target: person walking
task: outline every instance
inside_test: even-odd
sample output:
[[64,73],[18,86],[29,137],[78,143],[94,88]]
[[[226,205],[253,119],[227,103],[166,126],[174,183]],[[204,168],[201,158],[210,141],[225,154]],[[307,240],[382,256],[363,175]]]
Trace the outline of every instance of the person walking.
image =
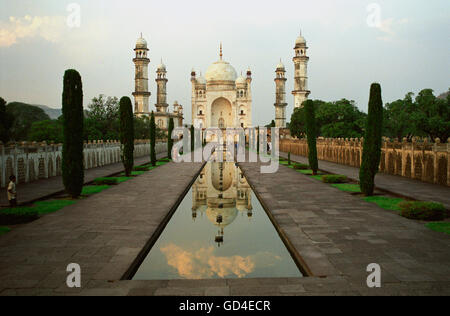
[[9,179],[10,181],[7,188],[7,195],[10,206],[11,207],[16,207],[17,205],[17,199],[16,182],[16,178],[13,174]]

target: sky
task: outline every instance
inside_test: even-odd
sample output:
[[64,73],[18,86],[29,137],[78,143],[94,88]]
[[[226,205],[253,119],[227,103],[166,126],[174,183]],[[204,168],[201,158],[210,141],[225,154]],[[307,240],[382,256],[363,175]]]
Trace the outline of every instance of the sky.
[[192,68],[204,74],[210,65],[219,59],[219,44],[223,43],[224,60],[231,63],[239,74],[250,66],[253,73],[253,125],[267,125],[275,116],[275,68],[281,58],[286,67],[288,80],[286,84],[288,122],[293,111],[293,48],[300,31],[307,41],[309,60],[308,70],[310,98],[333,101],[345,98],[353,100],[362,111],[367,111],[370,84],[377,81],[382,85],[384,103],[402,98],[410,91],[415,93],[430,87],[437,94],[447,91],[450,86],[450,2],[446,0],[388,0],[384,1],[346,0],[319,0],[315,1],[293,0],[193,0],[189,1],[117,0],[0,0],[0,96],[9,102],[18,101],[61,108],[62,80],[65,69],[73,68],[79,71],[83,79],[84,103],[86,108],[92,98],[99,95],[132,97],[134,82],[133,48],[141,32],[149,44],[151,62],[149,66],[150,104],[156,103],[156,68],[162,59],[168,70],[168,103],[173,104],[176,100],[184,106],[186,123],[191,123],[191,92],[190,73]]

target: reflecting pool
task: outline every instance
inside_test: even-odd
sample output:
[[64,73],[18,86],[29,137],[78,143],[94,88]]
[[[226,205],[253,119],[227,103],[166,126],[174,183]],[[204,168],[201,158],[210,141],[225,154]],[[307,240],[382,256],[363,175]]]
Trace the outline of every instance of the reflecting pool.
[[266,213],[253,192],[239,168],[233,163],[208,162],[205,167],[187,195],[182,202],[157,241],[144,260],[132,280],[207,279],[232,278],[249,278],[302,277],[301,273],[276,231]]

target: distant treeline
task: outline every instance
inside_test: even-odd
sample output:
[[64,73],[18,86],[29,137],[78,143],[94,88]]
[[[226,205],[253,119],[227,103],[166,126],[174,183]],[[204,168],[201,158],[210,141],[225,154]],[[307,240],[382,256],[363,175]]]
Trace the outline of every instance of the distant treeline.
[[[402,140],[404,138],[410,140],[414,137],[427,137],[433,141],[438,138],[445,143],[450,136],[450,93],[448,92],[436,97],[431,89],[424,89],[414,98],[414,93],[408,93],[404,99],[399,100],[386,104],[384,108],[383,131],[383,135],[390,138]],[[359,110],[353,101],[342,99],[343,100],[332,102],[327,102],[319,100],[314,100],[316,117],[317,135],[327,138],[359,138],[364,136],[366,126],[367,114]],[[300,138],[305,136],[305,112],[304,108],[294,110],[289,126],[291,134]]]
[[[63,139],[63,120],[62,116],[57,119],[52,119],[39,107],[19,102],[12,102],[7,104],[4,100],[0,98],[0,111],[6,114],[1,115],[0,130],[0,140],[5,143],[12,141],[34,141],[38,142],[45,141],[49,142],[62,143]],[[97,97],[93,98],[85,112],[85,118],[83,136],[84,140],[119,140],[119,100],[115,97],[106,97],[102,94]],[[150,122],[148,118],[134,118],[135,139],[150,139]],[[157,138],[165,138],[164,132],[158,129],[157,134]]]

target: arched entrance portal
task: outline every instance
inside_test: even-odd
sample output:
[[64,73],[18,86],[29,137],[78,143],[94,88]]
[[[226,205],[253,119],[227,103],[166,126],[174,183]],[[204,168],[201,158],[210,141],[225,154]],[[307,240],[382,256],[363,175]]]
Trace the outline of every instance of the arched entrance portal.
[[223,128],[234,127],[233,122],[232,110],[232,106],[230,102],[226,99],[221,97],[217,99],[212,103],[211,110],[211,127],[216,127]]

